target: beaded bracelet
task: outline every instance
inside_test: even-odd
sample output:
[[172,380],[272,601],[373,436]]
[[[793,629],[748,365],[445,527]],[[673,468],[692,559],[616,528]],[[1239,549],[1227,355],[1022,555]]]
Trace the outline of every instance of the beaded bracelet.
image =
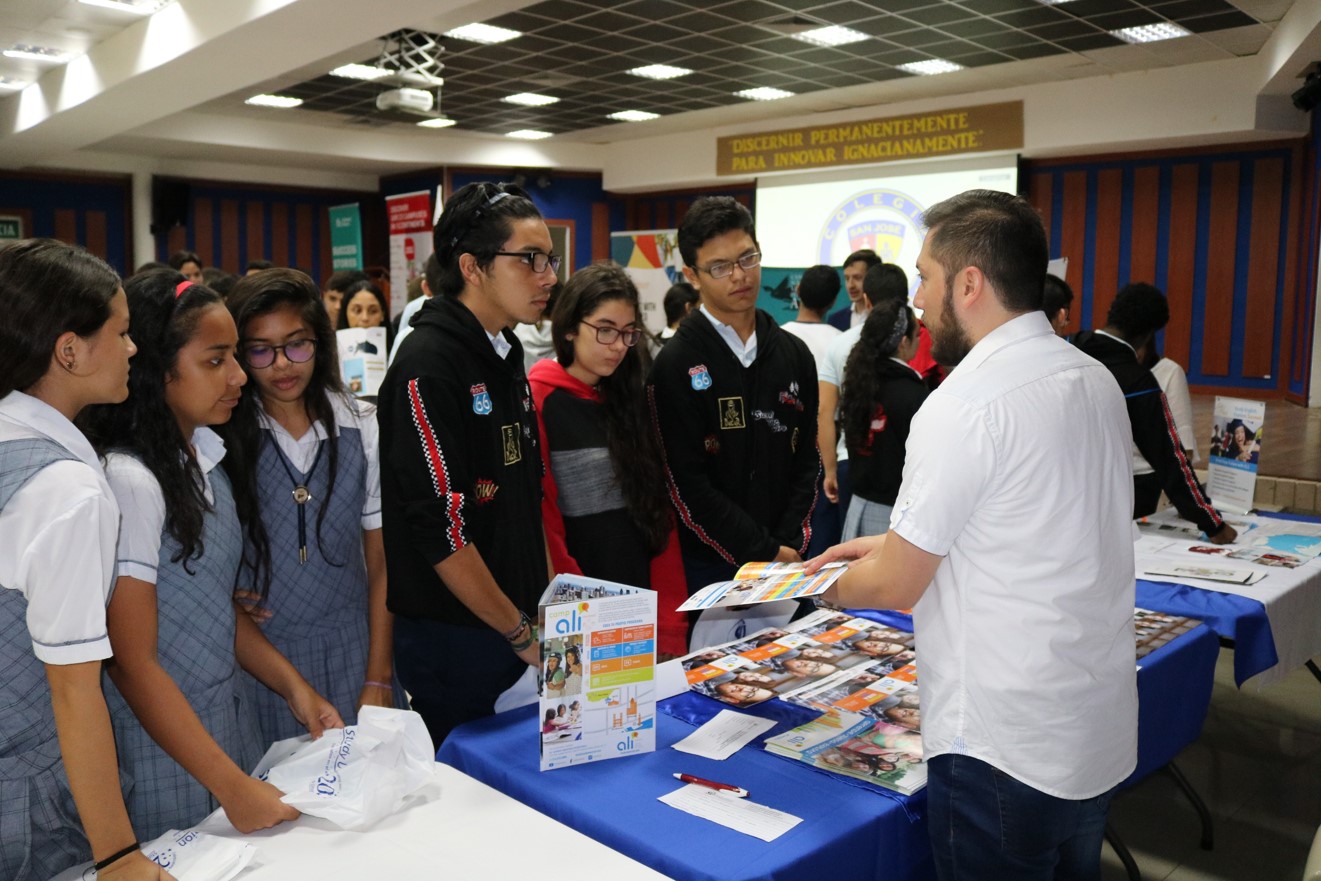
[[112,855],[94,864],[94,870],[98,872],[119,860],[138,850],[140,845],[136,841]]
[[512,643],[515,639],[523,630],[525,626],[530,626],[530,620],[525,612],[520,612],[520,620],[515,628],[509,632],[501,635],[507,640]]
[[539,641],[537,629],[534,625],[529,625],[529,633],[527,639],[516,643],[511,643],[511,647],[516,653],[521,652]]

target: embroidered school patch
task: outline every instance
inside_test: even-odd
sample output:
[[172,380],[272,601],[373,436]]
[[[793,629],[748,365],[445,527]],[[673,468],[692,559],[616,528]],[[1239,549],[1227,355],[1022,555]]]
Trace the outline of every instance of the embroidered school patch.
[[720,418],[720,428],[724,430],[741,429],[745,428],[744,410],[743,399],[739,397],[723,397],[718,399]]
[[470,387],[473,402],[472,407],[474,413],[478,415],[489,415],[492,411],[493,407],[491,399],[484,383],[480,383]]
[[493,481],[485,478],[481,478],[476,481],[474,489],[474,494],[479,505],[484,505],[492,502],[498,490],[498,485]]
[[521,449],[519,437],[520,431],[520,425],[516,423],[502,426],[503,451],[504,464],[508,466],[521,461]]
[[697,365],[689,369],[690,380],[692,388],[697,391],[702,391],[711,387],[712,381],[708,368],[704,365]]

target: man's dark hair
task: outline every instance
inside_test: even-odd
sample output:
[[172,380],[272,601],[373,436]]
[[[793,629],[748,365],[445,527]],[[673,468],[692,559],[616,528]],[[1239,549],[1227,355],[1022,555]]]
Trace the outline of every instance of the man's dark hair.
[[446,202],[439,220],[433,230],[434,253],[440,266],[439,287],[432,286],[433,294],[457,298],[466,285],[459,264],[461,254],[470,253],[476,258],[478,267],[485,271],[492,265],[496,254],[512,234],[513,221],[523,219],[541,219],[542,215],[525,190],[513,184],[482,182],[469,184],[454,192]]
[[1002,306],[1010,312],[1022,313],[1041,309],[1048,254],[1046,236],[1040,215],[1024,198],[999,191],[970,190],[938,203],[925,213],[925,224],[928,228],[930,253],[943,269],[948,285],[959,271],[971,266],[977,267],[995,290]]
[[710,239],[734,230],[743,230],[756,242],[755,224],[751,214],[747,208],[730,196],[701,197],[693,203],[680,222],[677,233],[678,246],[685,265],[696,268],[697,250]]
[[1044,279],[1043,290],[1042,309],[1048,317],[1053,320],[1056,314],[1062,309],[1069,308],[1073,301],[1074,295],[1070,287],[1064,280],[1048,273]]
[[246,268],[245,272],[262,271],[275,267],[271,261],[263,259],[254,259],[249,261]]
[[806,269],[801,278],[798,289],[799,301],[808,309],[819,314],[823,313],[832,307],[842,286],[838,272],[833,266],[817,265]]
[[877,263],[868,270],[863,280],[863,290],[873,308],[881,306],[892,300],[899,300],[907,305],[909,283],[905,272],[897,264],[887,263]]
[[1119,291],[1107,314],[1107,326],[1116,330],[1130,343],[1140,343],[1166,326],[1170,317],[1168,303],[1161,290],[1148,283],[1136,282],[1127,285]]
[[434,252],[428,257],[424,265],[424,279],[429,290],[430,295],[434,296],[439,293],[441,282],[441,270],[439,262]]
[[330,290],[342,292],[355,283],[370,281],[370,276],[360,270],[339,270],[330,275],[324,286],[324,290]]
[[[190,262],[194,263],[200,268],[204,268],[205,265],[199,256],[194,252],[186,250],[181,250],[173,253],[169,258],[168,263],[169,267],[178,270],[182,269],[183,265]],[[138,271],[142,271],[141,267]]]
[[677,321],[684,317],[690,305],[698,302],[699,296],[694,286],[683,280],[672,285],[667,291],[663,299],[663,305],[667,326],[671,326]]
[[882,258],[872,249],[861,249],[851,253],[843,262],[842,267],[846,268],[850,265],[857,262],[864,262],[869,270],[883,262]]

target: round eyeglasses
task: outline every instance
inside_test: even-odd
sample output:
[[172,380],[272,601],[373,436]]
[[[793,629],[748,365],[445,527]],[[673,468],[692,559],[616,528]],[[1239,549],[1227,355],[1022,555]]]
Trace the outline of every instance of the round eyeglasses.
[[594,330],[597,342],[603,345],[611,345],[621,338],[627,348],[635,346],[641,338],[643,331],[636,328],[629,328],[621,329],[611,326],[600,326],[591,324],[583,320],[582,324]]
[[705,267],[694,266],[698,271],[705,272],[715,279],[725,278],[731,275],[736,265],[746,271],[759,266],[761,258],[760,252],[754,251],[743,255],[732,261],[727,260],[714,262]]
[[310,339],[293,340],[281,346],[255,345],[243,349],[243,359],[247,366],[256,369],[264,369],[274,364],[278,353],[282,352],[288,361],[295,364],[306,363],[314,357],[316,349],[316,340]]
[[558,272],[562,260],[561,256],[553,255],[538,251],[494,251],[492,256],[509,256],[518,258],[529,266],[535,274],[545,272],[548,267],[554,272]]

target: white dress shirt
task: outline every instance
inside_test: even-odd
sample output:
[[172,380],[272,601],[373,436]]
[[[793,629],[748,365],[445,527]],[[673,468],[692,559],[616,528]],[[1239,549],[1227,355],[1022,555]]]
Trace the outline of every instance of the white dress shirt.
[[699,307],[701,312],[711,323],[719,335],[726,343],[734,355],[744,367],[749,367],[754,363],[757,353],[757,339],[755,329],[750,335],[746,341],[742,340],[735,329],[731,326],[720,321],[703,304]]
[[926,755],[957,753],[976,757],[1040,791],[1065,799],[1088,799],[1120,783],[1136,766],[1137,734],[1132,526],[1131,437],[1124,399],[1109,370],[1054,335],[1043,312],[1017,316],[982,339],[924,404],[912,423],[902,484],[891,519],[891,529],[922,550],[945,558],[914,611]]
[[55,441],[78,458],[53,463],[35,474],[14,494],[0,515],[0,587],[20,591],[27,600],[27,625],[35,656],[45,664],[67,665],[100,660],[112,656],[104,617],[111,589],[120,512],[96,454],[83,434],[59,412],[37,398],[15,391],[0,400],[0,441],[46,438]]

